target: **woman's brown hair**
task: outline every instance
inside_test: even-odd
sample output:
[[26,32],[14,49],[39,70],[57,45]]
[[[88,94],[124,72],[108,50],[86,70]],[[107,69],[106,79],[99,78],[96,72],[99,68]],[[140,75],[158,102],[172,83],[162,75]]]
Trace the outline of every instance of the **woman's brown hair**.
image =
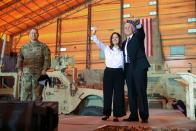
[[118,45],[121,50],[122,50],[122,47],[121,36],[118,32],[114,32],[111,34],[110,41],[110,46],[108,46],[112,49],[114,45],[112,41],[112,38],[115,33],[118,37],[119,39]]

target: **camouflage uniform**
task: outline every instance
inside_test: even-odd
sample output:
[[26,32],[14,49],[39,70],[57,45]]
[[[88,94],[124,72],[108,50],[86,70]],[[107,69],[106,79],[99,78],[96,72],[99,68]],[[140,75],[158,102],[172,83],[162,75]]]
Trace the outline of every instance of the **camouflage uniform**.
[[20,96],[22,101],[31,101],[38,100],[41,98],[42,92],[42,87],[38,85],[38,81],[37,81],[41,74],[42,70],[46,70],[50,67],[51,63],[50,52],[49,48],[44,44],[40,42],[30,42],[26,44],[20,49],[20,51],[17,61],[17,67],[19,71],[21,70],[23,71],[23,75],[21,77],[21,89]]

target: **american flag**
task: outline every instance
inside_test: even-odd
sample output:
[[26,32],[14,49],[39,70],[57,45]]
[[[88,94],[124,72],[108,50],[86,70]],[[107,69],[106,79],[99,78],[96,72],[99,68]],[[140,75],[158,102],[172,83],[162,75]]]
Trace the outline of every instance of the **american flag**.
[[145,48],[146,56],[149,57],[153,56],[153,52],[152,48],[153,50],[152,43],[152,19],[150,18],[142,18],[141,17],[140,22],[143,26],[145,34],[145,41],[144,39],[145,43]]

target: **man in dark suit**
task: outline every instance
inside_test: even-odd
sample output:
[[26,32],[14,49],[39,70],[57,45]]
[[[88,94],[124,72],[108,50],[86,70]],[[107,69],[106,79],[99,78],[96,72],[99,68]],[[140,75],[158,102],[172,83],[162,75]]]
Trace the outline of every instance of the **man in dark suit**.
[[148,107],[147,94],[147,72],[150,65],[146,57],[145,52],[144,42],[145,34],[142,26],[140,23],[139,19],[133,21],[132,20],[128,20],[124,26],[124,32],[127,37],[127,38],[123,43],[123,47],[125,62],[125,71],[126,81],[128,89],[128,96],[129,106],[131,114],[130,114],[129,118],[123,120],[126,121],[139,121],[138,112],[138,108],[139,110],[139,114],[142,121],[142,123],[148,123],[149,111]]

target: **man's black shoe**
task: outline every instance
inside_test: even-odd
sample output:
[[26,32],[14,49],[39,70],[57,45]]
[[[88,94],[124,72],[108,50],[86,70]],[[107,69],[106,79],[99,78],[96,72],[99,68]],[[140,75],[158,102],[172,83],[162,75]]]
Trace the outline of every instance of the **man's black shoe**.
[[148,119],[142,119],[142,123],[148,123]]
[[102,117],[102,120],[106,120],[110,117],[109,116],[106,116]]
[[118,118],[114,118],[113,121],[115,122],[119,122],[119,119]]
[[139,119],[135,118],[137,119],[128,118],[127,119],[123,119],[123,121],[134,122],[139,122]]
[[125,121],[129,122],[131,120],[128,118],[122,120]]

